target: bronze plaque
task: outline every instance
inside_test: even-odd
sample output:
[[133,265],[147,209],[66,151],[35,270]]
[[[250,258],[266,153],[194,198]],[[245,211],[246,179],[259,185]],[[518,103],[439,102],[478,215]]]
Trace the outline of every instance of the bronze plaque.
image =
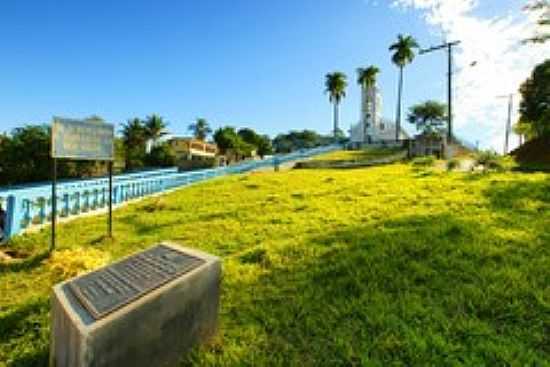
[[159,245],[150,249],[127,258],[121,261],[78,278],[69,283],[70,289],[87,311],[97,320],[101,318],[185,273],[189,272],[204,263],[204,260],[192,256],[164,245]]

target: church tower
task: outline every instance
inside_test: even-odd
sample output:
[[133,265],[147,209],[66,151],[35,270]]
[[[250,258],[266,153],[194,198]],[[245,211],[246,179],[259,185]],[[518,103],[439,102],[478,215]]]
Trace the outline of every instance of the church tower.
[[363,130],[363,142],[370,143],[380,140],[377,138],[380,129],[383,128],[381,121],[382,99],[379,90],[376,85],[370,86],[366,86],[362,85],[361,102],[361,123]]

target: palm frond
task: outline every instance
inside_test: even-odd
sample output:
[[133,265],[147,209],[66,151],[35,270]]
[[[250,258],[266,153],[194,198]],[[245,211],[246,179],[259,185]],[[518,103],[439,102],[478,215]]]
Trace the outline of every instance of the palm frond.
[[336,72],[325,74],[325,93],[329,93],[329,100],[332,102],[339,103],[346,95],[345,90],[347,87],[347,77],[344,73],[336,71]]

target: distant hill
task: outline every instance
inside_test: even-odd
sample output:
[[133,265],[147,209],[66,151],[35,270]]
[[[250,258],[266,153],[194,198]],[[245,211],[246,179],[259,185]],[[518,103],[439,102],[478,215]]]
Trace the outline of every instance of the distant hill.
[[520,164],[550,164],[550,137],[542,137],[527,142],[520,147],[516,149],[510,153]]

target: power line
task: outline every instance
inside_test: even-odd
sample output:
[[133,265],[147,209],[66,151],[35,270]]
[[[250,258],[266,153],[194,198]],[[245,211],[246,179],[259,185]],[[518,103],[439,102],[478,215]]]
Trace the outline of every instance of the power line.
[[461,41],[452,41],[454,42],[449,42],[436,46],[431,47],[427,49],[420,50],[420,55],[429,53],[440,50],[447,49],[448,55],[448,139],[450,143],[453,137],[452,130],[452,124],[453,120],[452,113],[452,78],[453,72],[452,68],[453,60],[453,48],[461,43]]

